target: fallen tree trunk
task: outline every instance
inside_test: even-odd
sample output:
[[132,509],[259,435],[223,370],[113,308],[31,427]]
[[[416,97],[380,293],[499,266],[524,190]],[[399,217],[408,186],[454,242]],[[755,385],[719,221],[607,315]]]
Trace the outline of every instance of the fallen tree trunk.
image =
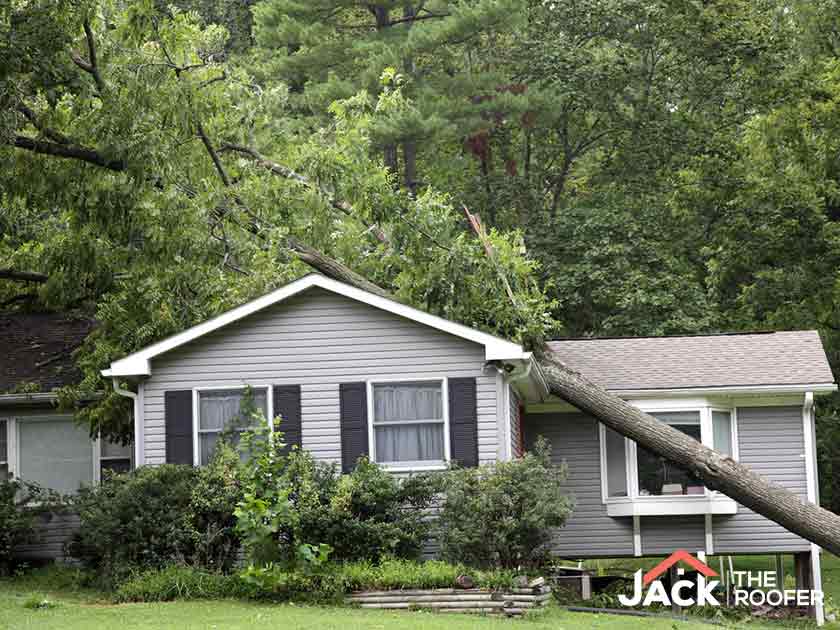
[[[567,367],[556,353],[545,347],[538,349],[539,362],[550,393],[564,400],[650,451],[689,471],[711,489],[717,490],[761,515],[835,554],[840,555],[840,516],[804,500],[789,490],[760,476],[748,467],[718,453],[685,434],[647,414]],[[386,291],[364,279],[341,263],[311,248],[303,247],[297,253],[304,262],[328,276],[369,291],[386,296]]]

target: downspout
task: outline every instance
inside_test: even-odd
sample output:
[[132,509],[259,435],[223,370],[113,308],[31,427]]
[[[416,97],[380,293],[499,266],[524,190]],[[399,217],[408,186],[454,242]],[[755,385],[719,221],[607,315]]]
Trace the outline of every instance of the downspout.
[[140,408],[138,394],[120,387],[117,377],[112,378],[113,389],[118,395],[132,399],[133,403],[134,444],[134,454],[135,468],[142,464],[141,460],[140,417]]

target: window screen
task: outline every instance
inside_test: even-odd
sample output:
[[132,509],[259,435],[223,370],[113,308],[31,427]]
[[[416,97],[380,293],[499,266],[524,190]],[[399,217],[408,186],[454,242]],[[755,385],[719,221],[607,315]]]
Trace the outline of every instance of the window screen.
[[18,422],[19,451],[20,470],[17,475],[25,480],[34,482],[62,493],[71,493],[77,491],[81,485],[90,485],[93,477],[93,447],[88,432],[75,424],[71,418],[66,419],[28,420]]
[[433,382],[377,384],[373,386],[373,423],[375,443],[375,458],[378,463],[440,462],[445,460],[444,445],[444,420],[442,382]]
[[626,459],[625,442],[625,438],[608,427],[604,427],[606,444],[607,484],[608,497],[623,497],[628,496]]

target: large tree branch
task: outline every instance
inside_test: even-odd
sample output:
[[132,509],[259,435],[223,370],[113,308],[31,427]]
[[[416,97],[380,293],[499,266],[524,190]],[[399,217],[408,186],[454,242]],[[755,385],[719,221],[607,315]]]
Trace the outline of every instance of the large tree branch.
[[25,136],[16,135],[14,139],[13,146],[36,153],[63,158],[79,160],[114,171],[125,171],[126,163],[120,159],[111,159],[104,156],[96,150],[77,145],[46,142]]
[[48,280],[48,276],[38,272],[24,271],[7,268],[5,269],[0,269],[0,279],[10,280],[22,282],[27,282],[44,283]]
[[80,68],[91,75],[97,87],[98,92],[102,95],[105,90],[105,84],[102,78],[98,64],[95,40],[89,19],[87,18],[83,22],[88,51],[88,60],[83,59],[77,52],[71,50],[71,60]]

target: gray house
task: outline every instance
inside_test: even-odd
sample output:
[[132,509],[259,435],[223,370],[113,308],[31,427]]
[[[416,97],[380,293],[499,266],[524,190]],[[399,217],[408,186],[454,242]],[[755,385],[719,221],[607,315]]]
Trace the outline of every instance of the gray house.
[[[72,413],[59,410],[57,391],[64,386],[76,384],[81,377],[72,356],[95,326],[95,322],[86,318],[54,313],[16,313],[0,315],[0,476],[14,475],[64,493],[72,493],[84,485],[96,483],[106,469],[122,471],[132,466],[131,448],[91,438],[88,431],[74,422]],[[16,550],[19,556],[29,560],[64,559],[65,543],[78,526],[78,518],[71,513],[41,515],[39,543]]]
[[[556,462],[568,464],[568,488],[577,505],[567,525],[555,533],[554,553],[567,558],[658,556],[680,549],[711,554],[793,553],[819,589],[820,549],[721,494],[707,490],[700,482],[547,393],[537,362],[521,346],[313,273],[237,308],[115,362],[103,374],[111,378],[120,393],[133,399],[135,420],[134,461],[145,466],[172,462],[203,465],[219,434],[237,411],[247,387],[269,420],[280,415],[287,442],[308,450],[318,459],[351,467],[362,454],[397,472],[443,469],[452,461],[472,465],[515,459],[542,434],[551,441]],[[613,392],[699,440],[747,464],[810,501],[817,501],[813,398],[836,388],[817,332],[780,332],[763,334],[555,341],[554,348],[568,364]]]

